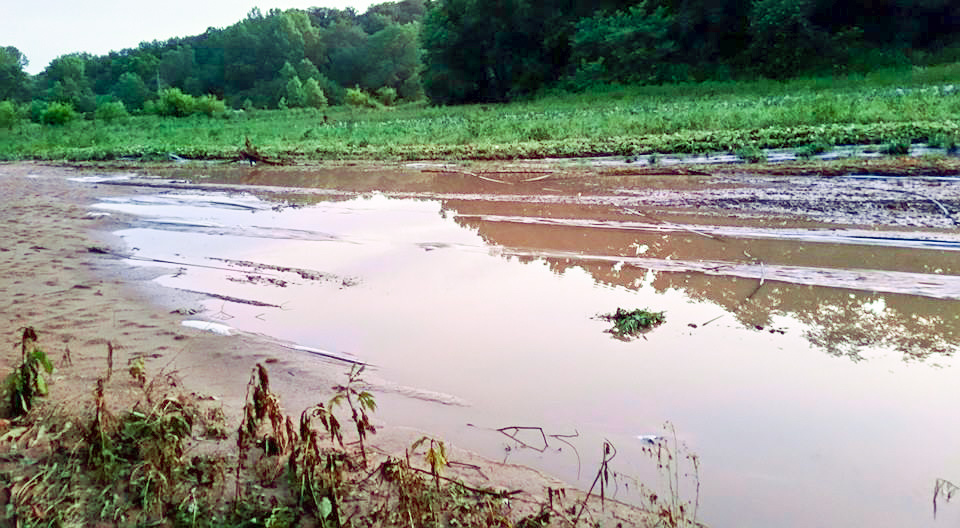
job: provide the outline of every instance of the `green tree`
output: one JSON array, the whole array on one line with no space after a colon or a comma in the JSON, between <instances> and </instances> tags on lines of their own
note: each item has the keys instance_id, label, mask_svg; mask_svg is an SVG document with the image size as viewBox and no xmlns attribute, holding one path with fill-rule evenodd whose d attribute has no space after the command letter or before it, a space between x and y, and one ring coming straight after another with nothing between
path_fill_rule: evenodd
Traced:
<instances>
[{"instance_id":1,"label":"green tree","mask_svg":"<svg viewBox=\"0 0 960 528\"><path fill-rule=\"evenodd\" d=\"M195 64L195 57L193 48L189 45L181 45L174 49L170 49L163 53L159 66L159 74L166 86L178 87L189 91L186 85L187 80L192 77ZM196 86L193 88L200 88Z\"/></svg>"},{"instance_id":2,"label":"green tree","mask_svg":"<svg viewBox=\"0 0 960 528\"><path fill-rule=\"evenodd\" d=\"M289 107L302 107L306 105L306 99L307 99L303 84L298 77L295 76L290 78L286 85L285 95L286 102Z\"/></svg>"},{"instance_id":3,"label":"green tree","mask_svg":"<svg viewBox=\"0 0 960 528\"><path fill-rule=\"evenodd\" d=\"M303 85L303 90L305 97L306 106L314 108L326 108L328 101L316 78L309 78Z\"/></svg>"},{"instance_id":4,"label":"green tree","mask_svg":"<svg viewBox=\"0 0 960 528\"><path fill-rule=\"evenodd\" d=\"M12 101L8 100L0 101L0 128L6 128L12 130L15 124L17 124L20 120L16 107Z\"/></svg>"},{"instance_id":5,"label":"green tree","mask_svg":"<svg viewBox=\"0 0 960 528\"><path fill-rule=\"evenodd\" d=\"M85 54L72 54L59 57L53 60L39 76L46 92L46 98L50 101L68 104L74 109L84 113L93 112L96 107L96 100L86 70L87 62L90 56Z\"/></svg>"},{"instance_id":6,"label":"green tree","mask_svg":"<svg viewBox=\"0 0 960 528\"><path fill-rule=\"evenodd\" d=\"M578 67L578 76L586 77L585 81L640 83L655 83L670 80L663 66L670 54L675 51L675 44L666 37L673 20L663 7L649 8L646 0L637 5L610 15L598 15L580 20L576 25L576 32L572 40L573 57Z\"/></svg>"},{"instance_id":7,"label":"green tree","mask_svg":"<svg viewBox=\"0 0 960 528\"><path fill-rule=\"evenodd\" d=\"M368 59L362 85L369 89L378 89L382 87L388 87L393 89L406 99L417 99L422 92L420 85L421 48L419 42L419 23L410 23L402 25L392 24L370 36L366 44L366 55Z\"/></svg>"},{"instance_id":8,"label":"green tree","mask_svg":"<svg viewBox=\"0 0 960 528\"><path fill-rule=\"evenodd\" d=\"M327 27L320 31L320 38L324 45L329 51L324 67L323 73L342 86L350 86L362 83L368 61L372 58L367 56L366 47L368 36L359 26L341 20Z\"/></svg>"},{"instance_id":9,"label":"green tree","mask_svg":"<svg viewBox=\"0 0 960 528\"><path fill-rule=\"evenodd\" d=\"M30 78L24 70L29 63L26 57L16 48L12 46L0 47L0 100L10 100L18 102L24 102L30 99Z\"/></svg>"},{"instance_id":10,"label":"green tree","mask_svg":"<svg viewBox=\"0 0 960 528\"><path fill-rule=\"evenodd\" d=\"M141 77L133 72L126 72L121 75L111 91L112 95L118 99L124 104L126 108L135 109L141 109L144 103L150 96L149 90Z\"/></svg>"}]
</instances>

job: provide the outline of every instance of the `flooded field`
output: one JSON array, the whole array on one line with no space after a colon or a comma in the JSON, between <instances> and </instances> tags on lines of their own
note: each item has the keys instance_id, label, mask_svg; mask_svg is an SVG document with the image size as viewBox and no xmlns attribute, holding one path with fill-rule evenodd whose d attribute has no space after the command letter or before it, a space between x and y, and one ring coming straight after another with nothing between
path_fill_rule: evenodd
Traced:
<instances>
[{"instance_id":1,"label":"flooded field","mask_svg":"<svg viewBox=\"0 0 960 528\"><path fill-rule=\"evenodd\" d=\"M412 164L392 171L344 167L326 171L180 168L157 174L107 175L100 183L155 187L155 193L101 201L95 210L130 215L130 227L121 231L134 265L169 266L170 272L157 280L168 287L208 294L201 320L289 341L301 348L290 353L321 353L370 364L380 421L421 428L492 458L530 465L587 489L597 473L604 439L616 446L614 489L617 499L639 503L638 484L658 488L665 483L643 449L674 428L684 452L699 456L699 478L680 475L680 496L693 501L699 484L699 519L712 526L925 526L956 524L960 505L943 505L934 521L931 501L937 477L960 480L960 423L953 418L960 400L956 351L960 338L960 180L934 179L641 175L618 170L584 177L589 168L554 171L533 165L502 171ZM624 342L607 333L610 323L597 317L620 307L666 311L666 322L640 339ZM512 427L542 428L515 431L523 446L497 430ZM685 458L682 473L694 469Z\"/></svg>"}]
</instances>

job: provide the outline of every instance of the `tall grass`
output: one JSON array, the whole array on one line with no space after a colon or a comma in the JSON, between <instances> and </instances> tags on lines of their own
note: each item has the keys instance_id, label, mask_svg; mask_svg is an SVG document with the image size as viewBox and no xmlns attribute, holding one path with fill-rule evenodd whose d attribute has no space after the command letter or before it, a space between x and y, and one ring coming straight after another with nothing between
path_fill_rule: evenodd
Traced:
<instances>
[{"instance_id":1,"label":"tall grass","mask_svg":"<svg viewBox=\"0 0 960 528\"><path fill-rule=\"evenodd\" d=\"M885 143L896 137L923 142L934 136L960 136L960 63L934 67L882 71L863 76L799 79L786 82L769 81L709 83L640 87L613 86L582 93L548 92L535 99L507 104L437 107L415 104L389 109L331 108L325 112L310 109L234 112L225 118L136 116L108 121L76 121L59 127L22 123L10 131L0 131L0 160L41 159L94 160L125 158L156 160L170 157L233 159L247 136L265 155L296 160L361 158L390 159L569 157L657 152L733 151L748 146L760 148L795 147L819 141L831 144Z\"/></svg>"}]
</instances>

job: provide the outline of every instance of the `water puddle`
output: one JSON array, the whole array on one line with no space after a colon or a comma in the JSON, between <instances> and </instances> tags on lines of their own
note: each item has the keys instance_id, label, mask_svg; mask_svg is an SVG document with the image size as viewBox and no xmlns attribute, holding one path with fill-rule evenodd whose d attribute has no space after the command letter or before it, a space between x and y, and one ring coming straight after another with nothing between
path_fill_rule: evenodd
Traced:
<instances>
[{"instance_id":1,"label":"water puddle","mask_svg":"<svg viewBox=\"0 0 960 528\"><path fill-rule=\"evenodd\" d=\"M960 479L960 426L952 417L958 403L955 350L960 342L960 239L955 231L827 225L811 220L719 215L636 202L617 180L606 188L555 179L507 187L466 178L366 174L341 180L330 174L283 172L275 177L208 178L205 192L171 187L152 195L104 200L96 210L133 215L131 227L120 232L137 264L164 265L172 270L158 280L169 287L211 294L206 314L213 330L258 332L296 343L300 353L312 351L370 363L387 384L378 416L389 422L423 428L493 458L531 465L587 488L594 478L604 438L616 446L616 497L639 502L634 476L658 484L643 449L671 421L681 441L700 457L701 520L716 526L932 526L932 491L936 477ZM595 317L619 307L665 310L668 322L638 340L623 343L604 332L610 324ZM548 437L543 451L520 448L497 428L539 426ZM673 194L695 184L679 178L669 182L646 181ZM526 444L543 446L539 431L516 430ZM950 523L951 506L946 507L940 520Z\"/></svg>"}]
</instances>

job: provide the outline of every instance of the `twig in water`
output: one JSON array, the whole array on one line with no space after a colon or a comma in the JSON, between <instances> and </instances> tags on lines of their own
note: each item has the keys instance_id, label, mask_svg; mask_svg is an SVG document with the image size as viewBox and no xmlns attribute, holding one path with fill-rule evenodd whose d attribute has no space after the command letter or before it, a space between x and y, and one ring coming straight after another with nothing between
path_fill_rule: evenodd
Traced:
<instances>
[{"instance_id":1,"label":"twig in water","mask_svg":"<svg viewBox=\"0 0 960 528\"><path fill-rule=\"evenodd\" d=\"M722 314L702 324L701 326L705 326L721 318L727 314Z\"/></svg>"},{"instance_id":2,"label":"twig in water","mask_svg":"<svg viewBox=\"0 0 960 528\"><path fill-rule=\"evenodd\" d=\"M566 440L566 438L574 438L579 437L579 433L576 429L574 435L548 435L552 438L554 438L563 443L569 446L574 452L577 458L578 466L578 472L577 479L579 480L581 473L581 458L578 451L574 445Z\"/></svg>"},{"instance_id":3,"label":"twig in water","mask_svg":"<svg viewBox=\"0 0 960 528\"><path fill-rule=\"evenodd\" d=\"M542 453L549 447L546 435L541 427L519 426L510 426L497 429L497 431L512 439L523 447L529 448ZM516 437L517 433L523 430L534 430L539 431L542 437L544 445L542 448L535 447L528 444Z\"/></svg>"},{"instance_id":4,"label":"twig in water","mask_svg":"<svg viewBox=\"0 0 960 528\"><path fill-rule=\"evenodd\" d=\"M582 502L581 507L577 515L574 519L573 524L576 525L585 510L590 497L597 483L600 482L601 507L603 507L605 500L605 484L609 479L609 462L613 460L618 452L610 441L605 439L603 446L603 458L599 469L597 475Z\"/></svg>"}]
</instances>

